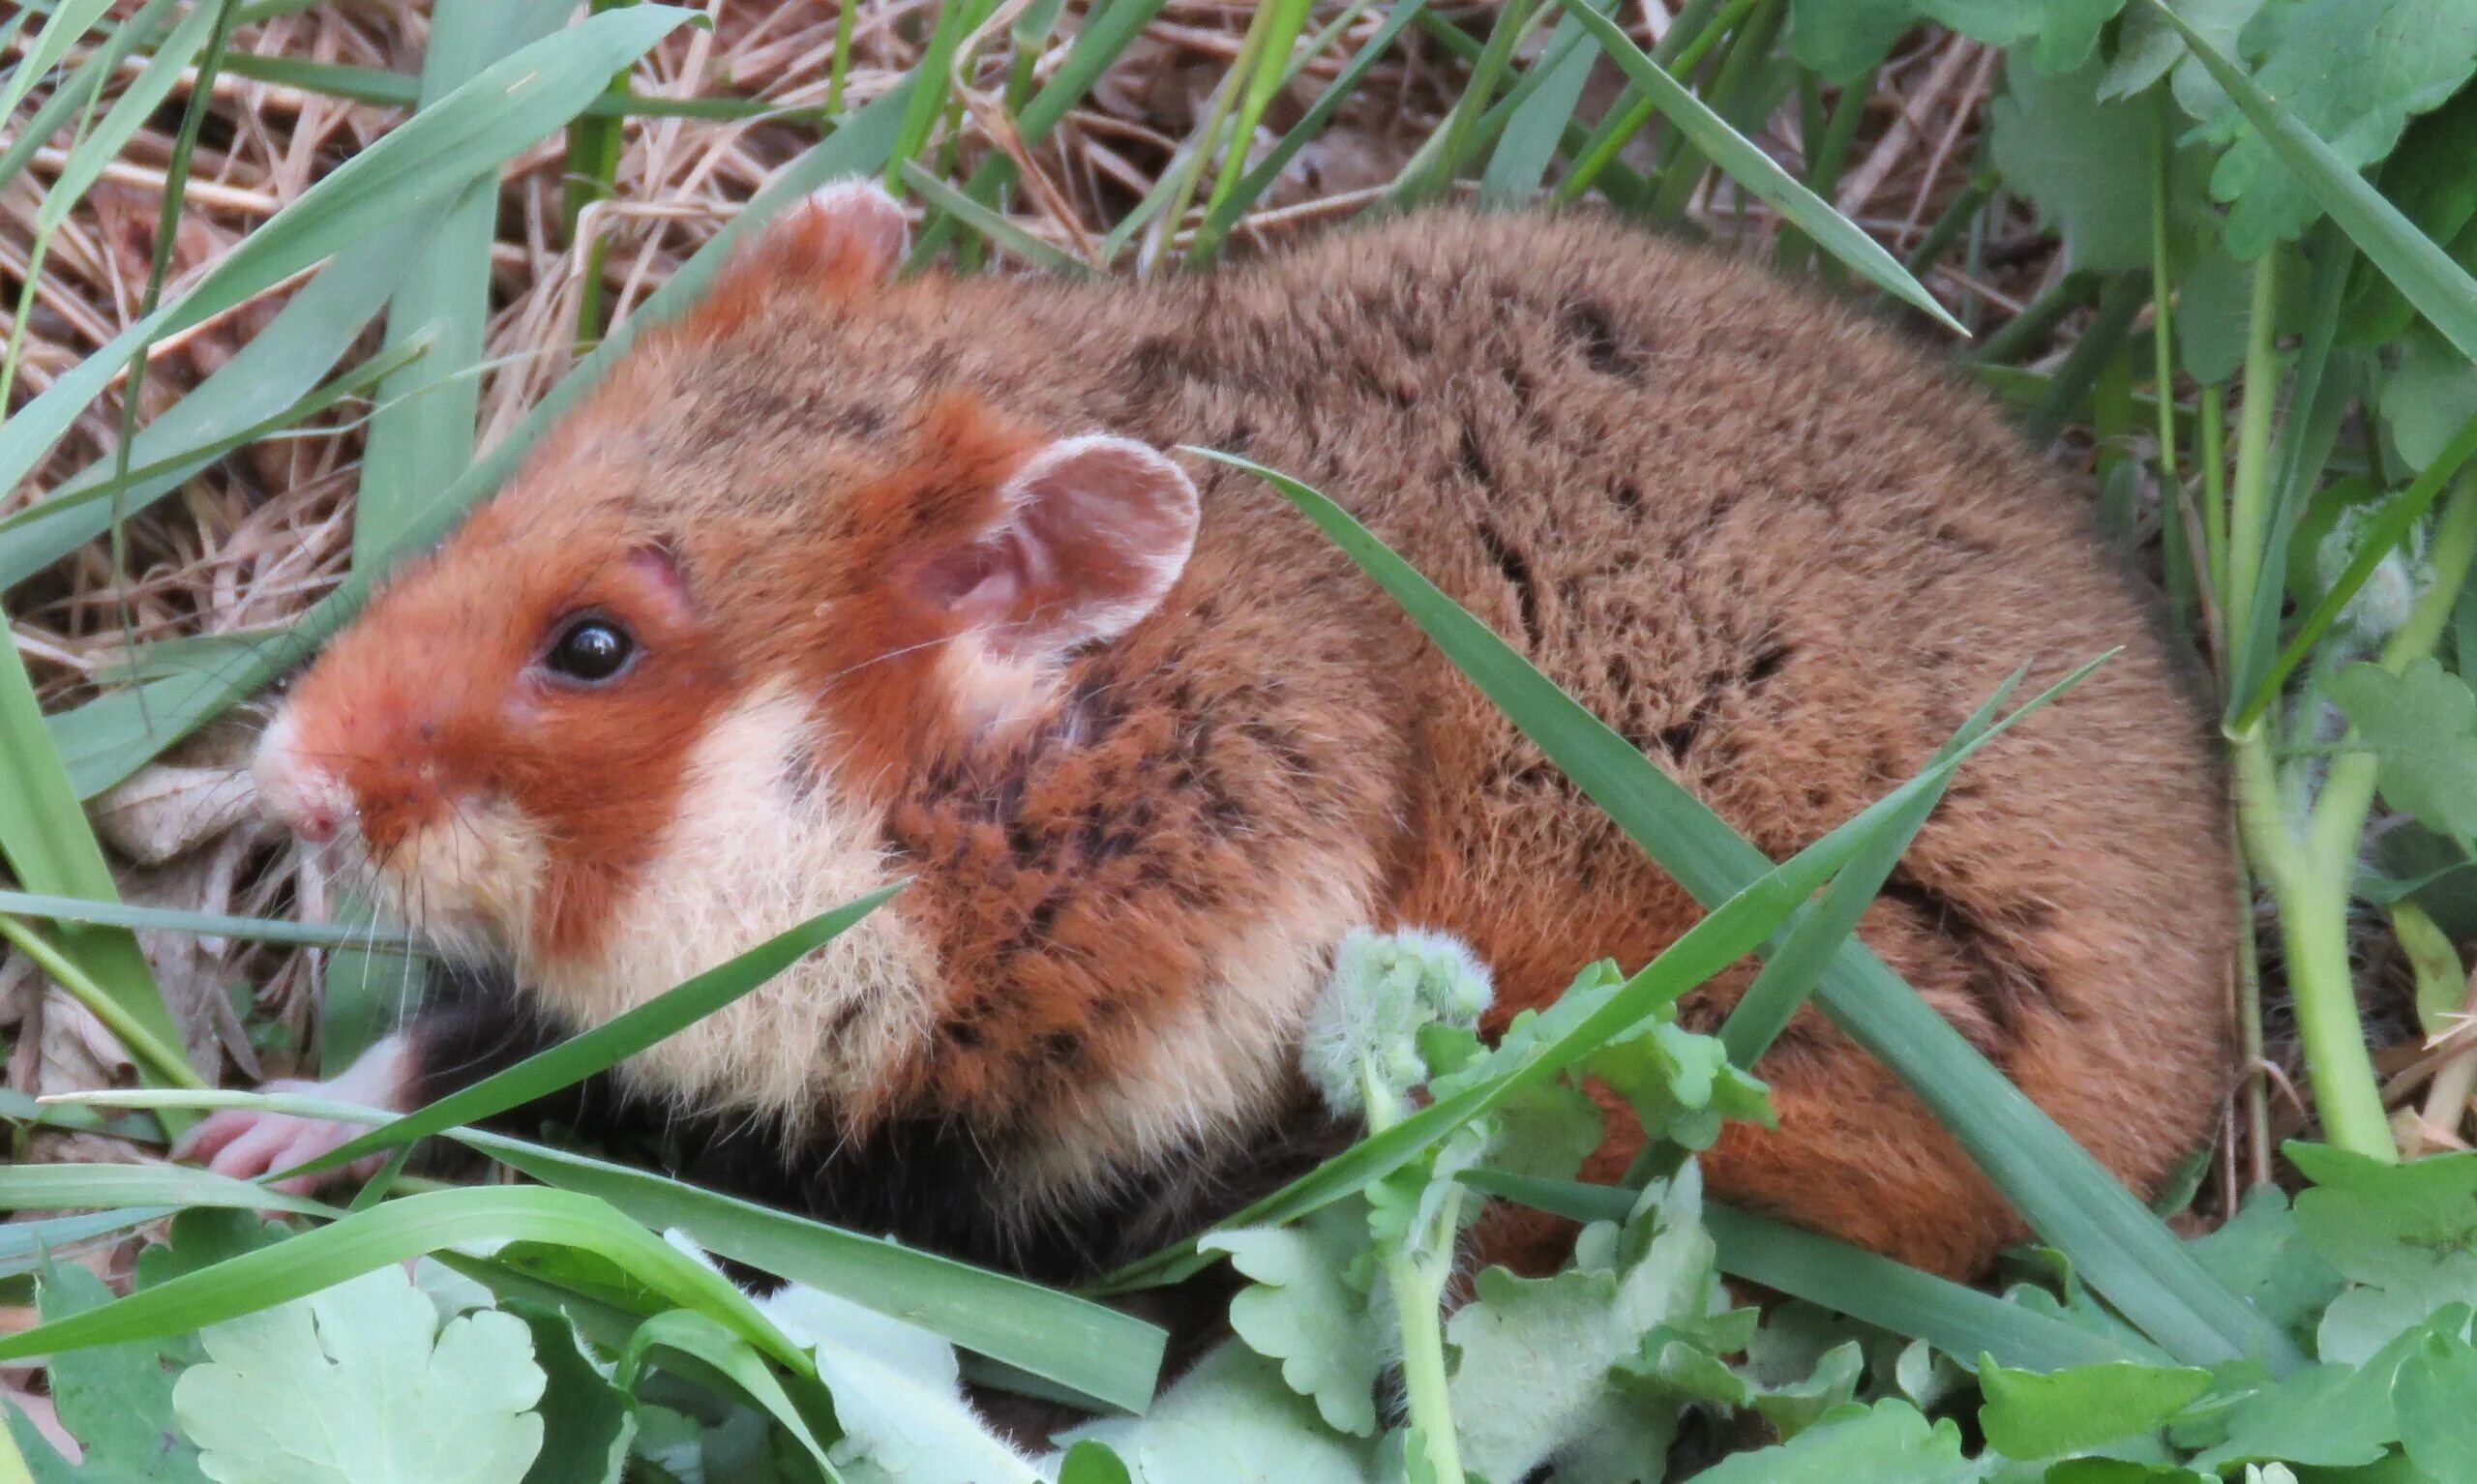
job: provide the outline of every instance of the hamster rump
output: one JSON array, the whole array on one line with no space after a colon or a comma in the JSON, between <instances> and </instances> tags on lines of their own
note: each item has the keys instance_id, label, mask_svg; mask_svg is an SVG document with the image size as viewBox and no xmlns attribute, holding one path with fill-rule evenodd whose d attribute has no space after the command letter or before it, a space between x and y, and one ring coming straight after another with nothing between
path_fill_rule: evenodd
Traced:
<instances>
[{"instance_id":1,"label":"hamster rump","mask_svg":"<svg viewBox=\"0 0 2477 1484\"><path fill-rule=\"evenodd\" d=\"M647 333L497 497L382 591L292 691L257 764L266 806L448 956L492 969L552 1022L589 1025L896 876L911 884L851 933L623 1070L631 1094L766 1135L784 1202L1044 1277L1077 1278L1230 1211L1330 1135L1296 1070L1297 1042L1336 943L1358 925L1432 927L1469 941L1496 974L1499 1017L1550 999L1592 958L1646 962L1700 918L1694 903L1563 779L1344 555L1254 476L1169 451L1192 443L1240 452L1326 491L1771 854L1793 852L1914 772L2014 666L2044 676L2122 646L2096 677L1972 760L1861 930L1869 943L2117 1173L2147 1186L2203 1131L2213 1109L2234 916L2168 909L2233 891L2204 715L2075 502L1982 404L1858 315L1748 269L1584 215L1418 214L1202 277L1113 283L892 275L906 248L901 208L872 187L837 186L743 247L697 311ZM1973 1275L2016 1228L1994 1192L1898 1081L1812 1012L1768 1056L1782 1130L1731 1130L1708 1162L1714 1189L1947 1273ZM1502 1217L1494 1251L1537 1257L1555 1233ZM1712 1024L1751 975L1740 965L1688 1003ZM1633 1137L1616 1113L1599 1166L1623 1168Z\"/></svg>"}]
</instances>

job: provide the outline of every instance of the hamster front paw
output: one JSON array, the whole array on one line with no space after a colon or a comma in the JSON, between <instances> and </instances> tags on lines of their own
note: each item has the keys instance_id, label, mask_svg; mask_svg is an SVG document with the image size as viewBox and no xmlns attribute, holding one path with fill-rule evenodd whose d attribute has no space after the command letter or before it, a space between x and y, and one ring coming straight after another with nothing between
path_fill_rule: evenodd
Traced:
<instances>
[{"instance_id":1,"label":"hamster front paw","mask_svg":"<svg viewBox=\"0 0 2477 1484\"><path fill-rule=\"evenodd\" d=\"M253 1179L296 1167L331 1152L365 1131L363 1125L254 1109L220 1109L192 1128L172 1148L175 1159L203 1159L211 1172L236 1178ZM299 1094L397 1113L404 1111L412 1072L410 1048L400 1034L377 1043L342 1075L326 1082L282 1079L262 1084L261 1092ZM380 1153L337 1168L277 1181L270 1188L286 1194L304 1195L341 1178L369 1179L387 1158Z\"/></svg>"}]
</instances>

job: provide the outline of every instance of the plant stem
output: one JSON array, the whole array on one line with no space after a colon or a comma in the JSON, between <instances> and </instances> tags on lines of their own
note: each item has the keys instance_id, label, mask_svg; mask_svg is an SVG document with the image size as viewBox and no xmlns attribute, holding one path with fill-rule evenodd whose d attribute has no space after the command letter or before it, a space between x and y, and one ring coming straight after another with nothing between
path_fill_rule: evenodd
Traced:
<instances>
[{"instance_id":1,"label":"plant stem","mask_svg":"<svg viewBox=\"0 0 2477 1484\"><path fill-rule=\"evenodd\" d=\"M2265 561L2269 528L2269 443L2278 384L2274 337L2277 302L2277 252L2266 253L2255 267L2241 406L2223 605L2230 652L2223 660L2226 674L2243 674L2242 657Z\"/></svg>"},{"instance_id":2,"label":"plant stem","mask_svg":"<svg viewBox=\"0 0 2477 1484\"><path fill-rule=\"evenodd\" d=\"M1444 1285L1451 1264L1451 1234L1457 1230L1462 1188L1458 1184L1446 1195L1437 1229L1447 1234L1446 1250L1424 1262L1411 1234L1398 1243L1379 1242L1383 1270L1393 1298L1402 1350L1402 1367L1408 1414L1412 1428L1424 1439L1435 1484L1463 1484L1464 1477L1450 1408L1440 1318ZM1359 1066L1365 1122L1370 1136L1381 1134L1403 1117L1402 1097L1388 1084L1364 1056Z\"/></svg>"}]
</instances>

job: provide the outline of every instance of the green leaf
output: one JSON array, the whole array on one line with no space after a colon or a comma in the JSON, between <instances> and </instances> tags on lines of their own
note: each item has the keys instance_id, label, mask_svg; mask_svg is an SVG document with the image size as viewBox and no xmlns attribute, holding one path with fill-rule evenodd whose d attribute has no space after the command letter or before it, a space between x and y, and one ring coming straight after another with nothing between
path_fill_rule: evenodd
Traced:
<instances>
[{"instance_id":1,"label":"green leaf","mask_svg":"<svg viewBox=\"0 0 2477 1484\"><path fill-rule=\"evenodd\" d=\"M2393 1399L2407 1458L2434 1480L2477 1479L2477 1349L2459 1336L2430 1332L2395 1376Z\"/></svg>"},{"instance_id":2,"label":"green leaf","mask_svg":"<svg viewBox=\"0 0 2477 1484\"><path fill-rule=\"evenodd\" d=\"M2029 44L2026 54L2043 74L2074 71L2089 58L2105 23L2121 10L2126 0L1791 0L1792 51L1797 60L1835 83L1848 83L1883 61L1901 35L1921 23L1935 22L2000 48Z\"/></svg>"},{"instance_id":3,"label":"green leaf","mask_svg":"<svg viewBox=\"0 0 2477 1484\"><path fill-rule=\"evenodd\" d=\"M1988 1444L2011 1458L2027 1461L2082 1452L2154 1433L2211 1387L2211 1372L2193 1368L2167 1368L2122 1362L2074 1368L2044 1375L2008 1369L1990 1359L1980 1367L1979 1380L1986 1401L1979 1415Z\"/></svg>"},{"instance_id":4,"label":"green leaf","mask_svg":"<svg viewBox=\"0 0 2477 1484\"><path fill-rule=\"evenodd\" d=\"M65 0L50 12L24 54L16 61L0 86L0 121L9 120L33 86L63 60L110 7L112 0Z\"/></svg>"},{"instance_id":5,"label":"green leaf","mask_svg":"<svg viewBox=\"0 0 2477 1484\"><path fill-rule=\"evenodd\" d=\"M1659 1326L1692 1326L1710 1312L1717 1285L1713 1240L1700 1222L1700 1180L1690 1165L1657 1201L1622 1229L1605 1223L1587 1228L1577 1242L1574 1266L1550 1278L1525 1279L1494 1266L1477 1275L1475 1300L1458 1309L1447 1323L1447 1338L1460 1352L1448 1390L1463 1458L1472 1470L1493 1479L1520 1479L1576 1443L1586 1443L1591 1464L1576 1484L1616 1484L1660 1478L1675 1431L1675 1403L1644 1405L1611 1376L1612 1367L1639 1351L1644 1336Z\"/></svg>"},{"instance_id":6,"label":"green leaf","mask_svg":"<svg viewBox=\"0 0 2477 1484\"><path fill-rule=\"evenodd\" d=\"M1948 1418L1931 1424L1908 1403L1890 1399L1867 1409L1852 1408L1831 1416L1785 1444L1734 1455L1697 1476L1697 1484L1977 1484L1979 1467L1962 1456L1959 1428Z\"/></svg>"},{"instance_id":7,"label":"green leaf","mask_svg":"<svg viewBox=\"0 0 2477 1484\"><path fill-rule=\"evenodd\" d=\"M2330 163L2352 173L2382 160L2398 142L2409 117L2441 104L2477 70L2477 12L2453 0L2304 0L2265 12L2276 20L2253 81L2277 106L2284 127L2328 142ZM2206 121L2204 136L2230 145L2211 177L2211 194L2231 206L2226 228L2231 251L2248 259L2302 232L2326 206L2316 190L2242 104L2243 92L2221 78L2240 104Z\"/></svg>"},{"instance_id":8,"label":"green leaf","mask_svg":"<svg viewBox=\"0 0 2477 1484\"><path fill-rule=\"evenodd\" d=\"M2094 166L2095 162L2136 162L2148 158L2155 120L2147 100L2111 103L2098 97L2099 66L2094 62L2064 75L2044 75L2015 55L2007 61L2005 91L1987 105L1992 156L2009 189L2036 200L2042 223L2060 231L2070 268L2091 271L2145 271L2150 265L2152 242L2152 185L2147 170ZM2197 178L2171 187L2171 199L2189 199L2200 183ZM2173 168L2186 163L2180 155L2170 166L2176 174L2193 176L2193 170Z\"/></svg>"},{"instance_id":9,"label":"green leaf","mask_svg":"<svg viewBox=\"0 0 2477 1484\"><path fill-rule=\"evenodd\" d=\"M745 1337L723 1327L706 1314L681 1309L659 1313L639 1325L619 1353L614 1376L623 1388L636 1390L650 1356L658 1350L685 1358L687 1365L671 1362L666 1367L696 1378L711 1387L741 1396L767 1414L801 1446L829 1484L843 1484L807 1412Z\"/></svg>"},{"instance_id":10,"label":"green leaf","mask_svg":"<svg viewBox=\"0 0 2477 1484\"><path fill-rule=\"evenodd\" d=\"M2389 803L2433 828L2462 835L2477 832L2477 694L2432 657L2417 659L2398 675L2378 665L2361 662L2348 665L2323 680L2324 691L2356 728L2352 746L2372 752L2377 759L2379 788Z\"/></svg>"},{"instance_id":11,"label":"green leaf","mask_svg":"<svg viewBox=\"0 0 2477 1484\"><path fill-rule=\"evenodd\" d=\"M1043 1477L1030 1462L993 1434L963 1393L956 1352L946 1341L927 1330L812 1289L793 1286L763 1300L763 1311L795 1341L812 1348L820 1378L833 1393L835 1418L845 1434L829 1455L852 1484L1038 1484Z\"/></svg>"},{"instance_id":12,"label":"green leaf","mask_svg":"<svg viewBox=\"0 0 2477 1484\"><path fill-rule=\"evenodd\" d=\"M1363 1441L1335 1435L1320 1425L1315 1408L1285 1385L1274 1363L1233 1340L1206 1355L1140 1418L1109 1418L1074 1429L1057 1439L1070 1448L1088 1440L1107 1445L1138 1484L1367 1484L1373 1450Z\"/></svg>"},{"instance_id":13,"label":"green leaf","mask_svg":"<svg viewBox=\"0 0 2477 1484\"><path fill-rule=\"evenodd\" d=\"M2290 1143L2285 1152L2315 1184L2295 1199L2297 1229L2318 1254L2358 1287L2334 1300L2324 1314L2320 1333L2323 1359L2343 1362L2361 1361L2421 1322L2441 1304L2477 1303L2477 1152L2455 1153L2390 1166L2322 1145Z\"/></svg>"},{"instance_id":14,"label":"green leaf","mask_svg":"<svg viewBox=\"0 0 2477 1484\"><path fill-rule=\"evenodd\" d=\"M24 1452L36 1484L198 1484L197 1450L182 1437L173 1417L173 1387L159 1343L136 1341L52 1358L46 1374L58 1422L85 1447L82 1463L74 1468L58 1455L28 1421L12 1408L0 1405L0 1417ZM39 1313L47 1322L95 1310L111 1301L110 1291L102 1279L82 1266L45 1264L38 1287Z\"/></svg>"},{"instance_id":15,"label":"green leaf","mask_svg":"<svg viewBox=\"0 0 2477 1484\"><path fill-rule=\"evenodd\" d=\"M1372 1309L1365 1274L1369 1236L1366 1213L1346 1202L1312 1213L1295 1226L1245 1228L1214 1233L1198 1244L1205 1250L1223 1253L1251 1284L1230 1301L1231 1327L1254 1351L1282 1363L1282 1379L1292 1389L1314 1400L1327 1424L1341 1432L1367 1438L1376 1432L1375 1391L1390 1344L1387 1323Z\"/></svg>"},{"instance_id":16,"label":"green leaf","mask_svg":"<svg viewBox=\"0 0 2477 1484\"><path fill-rule=\"evenodd\" d=\"M1842 264L1957 333L1968 333L1880 244L1797 180L1642 51L1615 22L1579 0L1557 0L1584 26L1650 102L1677 128L1682 135L1740 186L1768 203Z\"/></svg>"},{"instance_id":17,"label":"green leaf","mask_svg":"<svg viewBox=\"0 0 2477 1484\"><path fill-rule=\"evenodd\" d=\"M1480 201L1491 206L1515 206L1537 194L1573 116L1597 55L1597 46L1589 43L1579 18L1569 14L1561 18L1524 80L1532 89L1514 109L1498 139L1481 178ZM1605 13L1614 0L1580 0L1595 11Z\"/></svg>"},{"instance_id":18,"label":"green leaf","mask_svg":"<svg viewBox=\"0 0 2477 1484\"><path fill-rule=\"evenodd\" d=\"M2398 359L2382 382L2380 410L2384 426L2402 463L2423 469L2437 462L2465 427L2477 418L2477 365L2422 325L2410 328L2400 344Z\"/></svg>"},{"instance_id":19,"label":"green leaf","mask_svg":"<svg viewBox=\"0 0 2477 1484\"><path fill-rule=\"evenodd\" d=\"M2145 0L2182 33L2194 56L2234 101L2272 151L2295 173L2317 203L2407 299L2464 354L2477 359L2477 282L2360 176L2351 162L2270 96L2161 0ZM2230 247L2241 255L2257 255L2267 241L2248 254L2231 229ZM2336 55L2346 56L2354 43L2343 40ZM2331 57L2304 59L2301 65L2321 66ZM2326 10L2342 9L2330 0L2316 0ZM2471 12L2462 23L2477 25L2477 12ZM2385 15L2397 15L2400 10L2386 4ZM2223 159L2219 174L2225 173L2229 161Z\"/></svg>"},{"instance_id":20,"label":"green leaf","mask_svg":"<svg viewBox=\"0 0 2477 1484\"><path fill-rule=\"evenodd\" d=\"M461 1124L473 1124L582 1081L620 1062L750 994L804 956L840 935L901 889L900 881L795 926L635 1008L399 1118L365 1132L319 1158L277 1174L277 1179L343 1166L372 1153L399 1147Z\"/></svg>"},{"instance_id":21,"label":"green leaf","mask_svg":"<svg viewBox=\"0 0 2477 1484\"><path fill-rule=\"evenodd\" d=\"M0 889L0 913L70 923L236 938L244 941L299 946L342 946L367 938L331 924L303 923L146 906L75 897Z\"/></svg>"},{"instance_id":22,"label":"green leaf","mask_svg":"<svg viewBox=\"0 0 2477 1484\"><path fill-rule=\"evenodd\" d=\"M544 1394L545 1379L523 1321L487 1309L440 1324L434 1306L391 1263L302 1299L207 1327L199 1338L210 1359L180 1376L173 1401L184 1430L201 1448L200 1469L223 1484L257 1484L277 1480L344 1484L521 1484L543 1443L544 1420L531 1410Z\"/></svg>"},{"instance_id":23,"label":"green leaf","mask_svg":"<svg viewBox=\"0 0 2477 1484\"><path fill-rule=\"evenodd\" d=\"M1105 1443L1087 1438L1065 1451L1058 1474L1058 1484L1132 1484L1132 1477L1125 1464Z\"/></svg>"},{"instance_id":24,"label":"green leaf","mask_svg":"<svg viewBox=\"0 0 2477 1484\"><path fill-rule=\"evenodd\" d=\"M306 1296L373 1269L463 1242L519 1237L582 1247L611 1259L671 1302L707 1313L773 1357L797 1369L807 1363L726 1279L597 1201L566 1191L510 1186L446 1190L403 1198L279 1243L163 1283L99 1308L0 1338L0 1361L182 1333Z\"/></svg>"},{"instance_id":25,"label":"green leaf","mask_svg":"<svg viewBox=\"0 0 2477 1484\"><path fill-rule=\"evenodd\" d=\"M2241 1210L2216 1231L2192 1242L2191 1249L2202 1265L2284 1332L2310 1342L2318 1317L2345 1286L2345 1279L2306 1241L2285 1194L2275 1186L2264 1186L2249 1195Z\"/></svg>"},{"instance_id":26,"label":"green leaf","mask_svg":"<svg viewBox=\"0 0 2477 1484\"><path fill-rule=\"evenodd\" d=\"M514 1301L500 1307L522 1321L530 1333L533 1357L544 1373L545 1386L538 1411L543 1421L543 1445L522 1484L619 1484L638 1424L629 1397L610 1380L594 1360L575 1321L565 1314L545 1305Z\"/></svg>"}]
</instances>

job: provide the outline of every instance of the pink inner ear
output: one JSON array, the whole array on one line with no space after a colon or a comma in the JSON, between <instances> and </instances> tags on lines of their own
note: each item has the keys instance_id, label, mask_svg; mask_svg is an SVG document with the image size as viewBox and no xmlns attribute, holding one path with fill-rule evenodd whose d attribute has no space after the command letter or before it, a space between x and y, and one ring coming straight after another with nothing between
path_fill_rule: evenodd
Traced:
<instances>
[{"instance_id":1,"label":"pink inner ear","mask_svg":"<svg viewBox=\"0 0 2477 1484\"><path fill-rule=\"evenodd\" d=\"M1013 617L1027 586L1028 555L1015 533L1008 531L929 561L913 578L915 589L926 602L948 612L970 628L1002 625Z\"/></svg>"}]
</instances>

